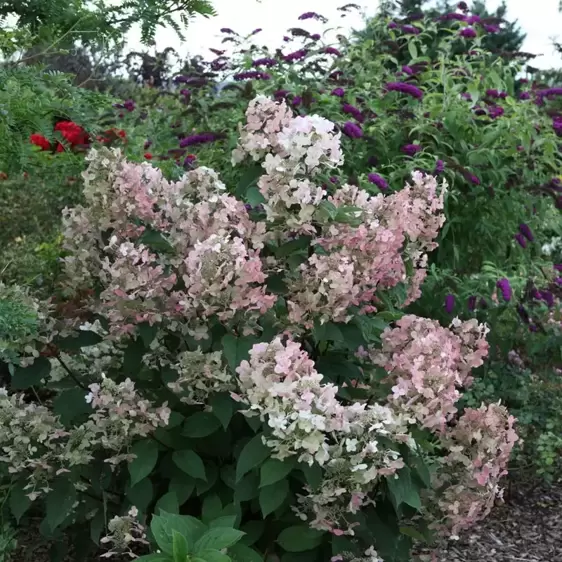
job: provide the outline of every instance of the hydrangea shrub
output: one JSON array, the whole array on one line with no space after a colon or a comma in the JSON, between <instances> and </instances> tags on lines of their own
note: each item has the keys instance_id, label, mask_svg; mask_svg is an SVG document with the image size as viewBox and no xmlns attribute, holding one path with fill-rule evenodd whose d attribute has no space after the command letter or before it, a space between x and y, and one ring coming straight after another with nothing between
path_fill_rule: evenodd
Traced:
<instances>
[{"instance_id":1,"label":"hydrangea shrub","mask_svg":"<svg viewBox=\"0 0 562 562\"><path fill-rule=\"evenodd\" d=\"M238 185L234 196L213 170L200 166L173 182L149 163L131 163L118 148L89 150L84 178L84 205L64 210L64 295L38 304L17 293L19 328L26 336L4 347L13 372L9 387L0 394L2 465L10 491L9 506L18 520L32 512L44 515L40 530L48 538L75 531L109 547L108 558L126 550L132 557L146 553L146 543L154 541L160 551L146 560L187 555L203 560L360 561L408 561L414 539L430 541L433 533L455 534L490 513L516 437L513 418L501 404L484 404L459 412L458 403L488 353L487 327L476 320L453 319L449 326L402 311L419 297L428 262L445 219L447 183L417 171L400 191L374 195L354 185L322 182L344 163L340 134L332 122L319 116L294 116L285 102L259 96L251 101L231 160L248 171L253 180Z\"/></svg>"}]
</instances>

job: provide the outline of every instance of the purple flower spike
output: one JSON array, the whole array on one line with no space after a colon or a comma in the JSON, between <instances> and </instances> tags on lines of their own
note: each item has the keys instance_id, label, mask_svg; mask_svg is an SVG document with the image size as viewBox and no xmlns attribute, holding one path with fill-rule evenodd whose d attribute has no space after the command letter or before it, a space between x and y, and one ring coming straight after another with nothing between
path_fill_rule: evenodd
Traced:
<instances>
[{"instance_id":1,"label":"purple flower spike","mask_svg":"<svg viewBox=\"0 0 562 562\"><path fill-rule=\"evenodd\" d=\"M478 15L470 15L472 16L468 16L466 20L470 25L472 25L476 23L481 23L481 17Z\"/></svg>"},{"instance_id":2,"label":"purple flower spike","mask_svg":"<svg viewBox=\"0 0 562 562\"><path fill-rule=\"evenodd\" d=\"M443 160L438 159L436 162L436 165L434 171L434 175L437 175L443 172L445 168L445 164Z\"/></svg>"},{"instance_id":3,"label":"purple flower spike","mask_svg":"<svg viewBox=\"0 0 562 562\"><path fill-rule=\"evenodd\" d=\"M309 37L313 40L316 41L320 40L321 36L320 34L316 33L314 34L313 34Z\"/></svg>"},{"instance_id":4,"label":"purple flower spike","mask_svg":"<svg viewBox=\"0 0 562 562\"><path fill-rule=\"evenodd\" d=\"M529 100L531 96L529 91L524 91L519 94L519 99L523 101L525 100Z\"/></svg>"},{"instance_id":5,"label":"purple flower spike","mask_svg":"<svg viewBox=\"0 0 562 562\"><path fill-rule=\"evenodd\" d=\"M475 38L477 35L476 31L471 27L466 27L461 30L460 30L459 34L461 37L468 38Z\"/></svg>"},{"instance_id":6,"label":"purple flower spike","mask_svg":"<svg viewBox=\"0 0 562 562\"><path fill-rule=\"evenodd\" d=\"M422 150L422 149L421 145L417 144L407 144L401 147L401 151L405 154L409 156L415 156L415 154Z\"/></svg>"},{"instance_id":7,"label":"purple flower spike","mask_svg":"<svg viewBox=\"0 0 562 562\"><path fill-rule=\"evenodd\" d=\"M329 54L336 56L341 56L341 52L336 48L334 47L327 47L324 49L324 53Z\"/></svg>"},{"instance_id":8,"label":"purple flower spike","mask_svg":"<svg viewBox=\"0 0 562 562\"><path fill-rule=\"evenodd\" d=\"M362 113L359 109L352 105L347 103L343 103L342 106L342 111L347 114L352 115L359 123L363 123L364 119L364 117Z\"/></svg>"},{"instance_id":9,"label":"purple flower spike","mask_svg":"<svg viewBox=\"0 0 562 562\"><path fill-rule=\"evenodd\" d=\"M339 87L332 90L331 95L336 96L341 98L342 97L345 95L345 91L343 88Z\"/></svg>"},{"instance_id":10,"label":"purple flower spike","mask_svg":"<svg viewBox=\"0 0 562 562\"><path fill-rule=\"evenodd\" d=\"M498 25L494 24L484 24L483 26L486 32L490 33L492 34L497 33L500 31L500 27Z\"/></svg>"},{"instance_id":11,"label":"purple flower spike","mask_svg":"<svg viewBox=\"0 0 562 562\"><path fill-rule=\"evenodd\" d=\"M471 312L475 310L476 306L477 297L475 296L470 296L468 299L468 310Z\"/></svg>"},{"instance_id":12,"label":"purple flower spike","mask_svg":"<svg viewBox=\"0 0 562 562\"><path fill-rule=\"evenodd\" d=\"M404 33L409 34L417 35L420 33L420 29L412 25L403 25L401 29Z\"/></svg>"},{"instance_id":13,"label":"purple flower spike","mask_svg":"<svg viewBox=\"0 0 562 562\"><path fill-rule=\"evenodd\" d=\"M306 57L308 53L308 49L300 49L296 51L283 56L284 60L287 62L293 62L299 60L300 60Z\"/></svg>"},{"instance_id":14,"label":"purple flower spike","mask_svg":"<svg viewBox=\"0 0 562 562\"><path fill-rule=\"evenodd\" d=\"M496 282L497 289L498 288L502 294L504 301L509 302L512 297L512 289L509 281L506 277L501 279Z\"/></svg>"},{"instance_id":15,"label":"purple flower spike","mask_svg":"<svg viewBox=\"0 0 562 562\"><path fill-rule=\"evenodd\" d=\"M444 307L447 314L451 314L453 311L455 307L455 299L454 295L450 294L448 294L445 298L445 302Z\"/></svg>"},{"instance_id":16,"label":"purple flower spike","mask_svg":"<svg viewBox=\"0 0 562 562\"><path fill-rule=\"evenodd\" d=\"M180 147L183 148L190 146L201 144L209 143L218 140L218 136L213 133L196 133L198 134L191 135L185 138L180 141Z\"/></svg>"},{"instance_id":17,"label":"purple flower spike","mask_svg":"<svg viewBox=\"0 0 562 562\"><path fill-rule=\"evenodd\" d=\"M277 61L272 58L267 57L263 58L257 59L252 62L252 66L255 67L263 66L268 67L272 67L276 65Z\"/></svg>"},{"instance_id":18,"label":"purple flower spike","mask_svg":"<svg viewBox=\"0 0 562 562\"><path fill-rule=\"evenodd\" d=\"M359 125L349 121L344 124L342 128L342 132L347 136L351 138L355 138L357 139L363 137L363 131Z\"/></svg>"},{"instance_id":19,"label":"purple flower spike","mask_svg":"<svg viewBox=\"0 0 562 562\"><path fill-rule=\"evenodd\" d=\"M403 82L392 82L385 85L385 89L388 91L394 91L407 94L417 99L423 99L423 91L419 88L411 84Z\"/></svg>"},{"instance_id":20,"label":"purple flower spike","mask_svg":"<svg viewBox=\"0 0 562 562\"><path fill-rule=\"evenodd\" d=\"M259 71L245 71L247 72L242 72L234 75L234 80L239 81L250 79L263 80L269 80L272 78L269 74Z\"/></svg>"},{"instance_id":21,"label":"purple flower spike","mask_svg":"<svg viewBox=\"0 0 562 562\"><path fill-rule=\"evenodd\" d=\"M390 29L395 29L399 26L398 25L396 22L392 21L388 23L387 28Z\"/></svg>"},{"instance_id":22,"label":"purple flower spike","mask_svg":"<svg viewBox=\"0 0 562 562\"><path fill-rule=\"evenodd\" d=\"M408 75L411 76L415 73L413 69L409 66L407 65L403 65L402 68L402 72L403 72Z\"/></svg>"},{"instance_id":23,"label":"purple flower spike","mask_svg":"<svg viewBox=\"0 0 562 562\"><path fill-rule=\"evenodd\" d=\"M373 184L377 186L381 191L386 191L388 188L388 183L383 177L376 173L371 173L369 174L368 175L368 181Z\"/></svg>"},{"instance_id":24,"label":"purple flower spike","mask_svg":"<svg viewBox=\"0 0 562 562\"><path fill-rule=\"evenodd\" d=\"M530 228L527 224L524 223L520 224L519 229L520 233L530 242L534 242L534 237Z\"/></svg>"},{"instance_id":25,"label":"purple flower spike","mask_svg":"<svg viewBox=\"0 0 562 562\"><path fill-rule=\"evenodd\" d=\"M514 236L515 239L521 247L525 249L527 245L527 242L524 236L520 233L519 233L515 235Z\"/></svg>"}]
</instances>

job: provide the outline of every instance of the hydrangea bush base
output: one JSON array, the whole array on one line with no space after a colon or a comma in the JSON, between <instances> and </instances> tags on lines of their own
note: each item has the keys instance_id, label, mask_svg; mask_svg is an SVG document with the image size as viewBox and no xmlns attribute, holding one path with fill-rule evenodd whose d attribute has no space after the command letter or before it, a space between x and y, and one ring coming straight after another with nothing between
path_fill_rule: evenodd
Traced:
<instances>
[{"instance_id":1,"label":"hydrangea bush base","mask_svg":"<svg viewBox=\"0 0 562 562\"><path fill-rule=\"evenodd\" d=\"M328 187L323 179L344 161L335 124L319 116L294 116L285 103L259 96L250 102L232 162L245 167L260 163L259 174L233 197L214 171L200 166L172 183L154 166L128 162L118 149L89 150L83 206L64 210L65 296L60 302L37 303L17 292L26 336L0 348L12 371L11 390L0 395L2 466L11 485L10 504L15 518L24 517L28 509L44 513L41 533L51 537L86 527L92 540L111 547L106 557L125 550L134 558L151 541L171 545L159 532L159 516L190 515L208 525L199 535L213 534L213 521L222 520L221 532L242 531L230 541L215 540L207 560L407 561L414 539L430 541L433 532L454 534L487 515L493 504L516 436L511 415L498 403L458 411L457 404L488 352L487 328L474 320L443 327L434 321L400 312L420 296L428 259L444 221L445 183L416 171L403 190L374 196L352 185ZM186 530L184 543L176 537L178 548L193 548Z\"/></svg>"}]
</instances>

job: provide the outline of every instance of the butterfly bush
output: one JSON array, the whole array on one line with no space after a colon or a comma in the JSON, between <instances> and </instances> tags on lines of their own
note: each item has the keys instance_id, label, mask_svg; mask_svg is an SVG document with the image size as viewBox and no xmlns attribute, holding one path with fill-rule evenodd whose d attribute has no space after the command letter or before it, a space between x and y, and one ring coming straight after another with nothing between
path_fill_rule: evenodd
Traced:
<instances>
[{"instance_id":1,"label":"butterfly bush","mask_svg":"<svg viewBox=\"0 0 562 562\"><path fill-rule=\"evenodd\" d=\"M84 180L84 205L63 211L64 288L74 308L28 303L32 323L15 348L21 366L42 354L50 367L44 377L53 385L77 384L84 391L85 413L79 423L64 425L48 406L29 401L25 394L0 393L2 461L10 474L24 475L26 494L34 500L49 493L53 479L100 460L121 484L125 467L137 459L137 446L153 436L159 447L169 447L157 437L186 411L224 420L215 399L239 402L235 408L263 429L262 444L272 458L320 470L318 485L305 484L297 494L293 514L314 529L347 539L358 551L335 554L331 560L381 561L376 544L362 543L356 518L372 509L385 485L400 479L412 459L430 457L417 443L424 434L439 446L430 460L436 468L427 511L438 530L456 532L486 515L500 491L499 483L515 440L514 419L498 404L458 412L458 402L471 380L471 370L482 365L488 351L485 325L455 319L447 329L436 321L398 312L420 296L428 259L444 221L443 211L446 183L417 171L402 189L373 195L353 184L323 183L322 177L342 164L341 133L334 124L316 115L294 117L287 104L259 96L250 103L231 160L236 166L250 160L261 165L257 186L264 203L256 208L232 196L214 171L200 166L171 182L149 163L130 163L117 148L90 149ZM316 342L319 327L366 330L382 313L391 314L395 324L365 336L369 345L350 344L347 372L335 381L320 364L323 342ZM145 539L135 513L110 520L106 542L130 553L130 545ZM79 351L57 348L63 335L79 339L85 332L94 339ZM88 479L74 482L77 492L88 491ZM251 342L243 354L231 341ZM283 252L292 243L300 248L293 254Z\"/></svg>"}]
</instances>

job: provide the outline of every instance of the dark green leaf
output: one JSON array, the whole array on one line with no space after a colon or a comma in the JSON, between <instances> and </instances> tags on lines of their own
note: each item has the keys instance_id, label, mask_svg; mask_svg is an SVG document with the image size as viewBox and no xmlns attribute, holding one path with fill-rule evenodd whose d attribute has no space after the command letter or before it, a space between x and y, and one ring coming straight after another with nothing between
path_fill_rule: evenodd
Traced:
<instances>
[{"instance_id":1,"label":"dark green leaf","mask_svg":"<svg viewBox=\"0 0 562 562\"><path fill-rule=\"evenodd\" d=\"M323 473L321 467L316 463L311 466L303 462L299 467L302 471L305 477L306 482L310 486L312 490L316 490L320 486L323 477Z\"/></svg>"},{"instance_id":2,"label":"dark green leaf","mask_svg":"<svg viewBox=\"0 0 562 562\"><path fill-rule=\"evenodd\" d=\"M73 505L76 500L76 491L73 482L67 477L63 477L58 479L54 482L52 491L48 495L46 499L46 519L52 532L64 521L71 511Z\"/></svg>"},{"instance_id":3,"label":"dark green leaf","mask_svg":"<svg viewBox=\"0 0 562 562\"><path fill-rule=\"evenodd\" d=\"M177 514L179 511L179 505L178 498L174 492L166 492L157 502L153 511L158 514L161 510L168 513Z\"/></svg>"},{"instance_id":4,"label":"dark green leaf","mask_svg":"<svg viewBox=\"0 0 562 562\"><path fill-rule=\"evenodd\" d=\"M27 495L28 492L23 489L23 483L16 483L10 491L9 503L11 511L18 524L21 518L31 505L31 501Z\"/></svg>"},{"instance_id":5,"label":"dark green leaf","mask_svg":"<svg viewBox=\"0 0 562 562\"><path fill-rule=\"evenodd\" d=\"M64 351L79 351L81 348L95 345L104 340L101 335L91 331L80 331L78 335L61 338L57 343L59 348Z\"/></svg>"},{"instance_id":6,"label":"dark green leaf","mask_svg":"<svg viewBox=\"0 0 562 562\"><path fill-rule=\"evenodd\" d=\"M412 481L410 471L408 467L404 467L397 472L395 476L388 476L387 479L388 487L395 506L397 509L403 503L407 504L416 509L421 510L421 500L416 486Z\"/></svg>"},{"instance_id":7,"label":"dark green leaf","mask_svg":"<svg viewBox=\"0 0 562 562\"><path fill-rule=\"evenodd\" d=\"M251 520L242 525L241 530L245 532L245 536L243 537L241 542L248 546L253 545L263 535L265 527L265 522L261 520Z\"/></svg>"},{"instance_id":8,"label":"dark green leaf","mask_svg":"<svg viewBox=\"0 0 562 562\"><path fill-rule=\"evenodd\" d=\"M15 373L11 381L11 386L12 390L23 390L40 383L42 379L47 378L51 370L51 364L48 358L42 357L36 358L33 364L25 368L19 367L16 368Z\"/></svg>"},{"instance_id":9,"label":"dark green leaf","mask_svg":"<svg viewBox=\"0 0 562 562\"><path fill-rule=\"evenodd\" d=\"M254 468L262 464L271 454L271 449L264 444L262 440L262 434L257 434L245 445L241 452L237 462L236 471L236 481L239 482L245 474Z\"/></svg>"},{"instance_id":10,"label":"dark green leaf","mask_svg":"<svg viewBox=\"0 0 562 562\"><path fill-rule=\"evenodd\" d=\"M272 484L284 478L295 468L296 464L294 458L289 458L282 461L275 459L269 459L261 466L260 473L260 487L267 486Z\"/></svg>"},{"instance_id":11,"label":"dark green leaf","mask_svg":"<svg viewBox=\"0 0 562 562\"><path fill-rule=\"evenodd\" d=\"M218 495L214 494L211 494L204 499L202 507L202 520L207 524L219 517L222 512L222 503Z\"/></svg>"},{"instance_id":12,"label":"dark green leaf","mask_svg":"<svg viewBox=\"0 0 562 562\"><path fill-rule=\"evenodd\" d=\"M193 438L201 438L209 436L221 427L221 422L216 416L208 412L198 412L186 419L182 433L182 435Z\"/></svg>"},{"instance_id":13,"label":"dark green leaf","mask_svg":"<svg viewBox=\"0 0 562 562\"><path fill-rule=\"evenodd\" d=\"M237 337L227 333L222 339L223 353L232 371L234 371L240 364L242 360L247 359L250 350L258 340L254 337Z\"/></svg>"},{"instance_id":14,"label":"dark green leaf","mask_svg":"<svg viewBox=\"0 0 562 562\"><path fill-rule=\"evenodd\" d=\"M170 242L165 238L163 234L157 231L147 228L139 238L139 243L146 245L150 249L158 253L172 253L174 249Z\"/></svg>"},{"instance_id":15,"label":"dark green leaf","mask_svg":"<svg viewBox=\"0 0 562 562\"><path fill-rule=\"evenodd\" d=\"M87 403L85 398L86 394L84 390L80 388L72 388L62 392L55 397L53 401L53 410L55 414L59 416L62 423L67 427L76 418L84 414L92 413L91 405Z\"/></svg>"},{"instance_id":16,"label":"dark green leaf","mask_svg":"<svg viewBox=\"0 0 562 562\"><path fill-rule=\"evenodd\" d=\"M211 396L210 401L210 406L211 406L213 415L217 417L226 431L234 412L234 402L228 393L219 393Z\"/></svg>"},{"instance_id":17,"label":"dark green leaf","mask_svg":"<svg viewBox=\"0 0 562 562\"><path fill-rule=\"evenodd\" d=\"M309 248L312 238L311 236L301 236L298 238L285 243L277 248L276 247L275 253L277 258L285 257L295 252L305 250Z\"/></svg>"},{"instance_id":18,"label":"dark green leaf","mask_svg":"<svg viewBox=\"0 0 562 562\"><path fill-rule=\"evenodd\" d=\"M156 336L158 329L158 325L156 324L151 325L145 321L144 323L138 324L137 327L138 332L146 348L148 348Z\"/></svg>"},{"instance_id":19,"label":"dark green leaf","mask_svg":"<svg viewBox=\"0 0 562 562\"><path fill-rule=\"evenodd\" d=\"M231 562L231 559L228 555L224 554L217 550L209 549L211 550L206 550L200 553L198 557L197 556L194 561L203 560L206 562Z\"/></svg>"},{"instance_id":20,"label":"dark green leaf","mask_svg":"<svg viewBox=\"0 0 562 562\"><path fill-rule=\"evenodd\" d=\"M133 461L128 464L128 467L131 480L131 486L133 486L151 474L152 471L156 465L158 458L158 444L151 439L147 438L134 444L131 451L136 457Z\"/></svg>"},{"instance_id":21,"label":"dark green leaf","mask_svg":"<svg viewBox=\"0 0 562 562\"><path fill-rule=\"evenodd\" d=\"M235 527L236 525L237 515L224 515L219 517L218 517L211 521L209 525L210 528L219 527Z\"/></svg>"},{"instance_id":22,"label":"dark green leaf","mask_svg":"<svg viewBox=\"0 0 562 562\"><path fill-rule=\"evenodd\" d=\"M181 451L177 451L173 453L173 461L180 469L190 476L197 479L205 480L207 479L204 465L198 454L191 450L185 450Z\"/></svg>"},{"instance_id":23,"label":"dark green leaf","mask_svg":"<svg viewBox=\"0 0 562 562\"><path fill-rule=\"evenodd\" d=\"M236 529L224 527L215 527L208 530L195 544L193 552L200 555L203 551L212 549L219 550L230 547L236 543L243 537L244 533L241 531Z\"/></svg>"},{"instance_id":24,"label":"dark green leaf","mask_svg":"<svg viewBox=\"0 0 562 562\"><path fill-rule=\"evenodd\" d=\"M148 477L139 482L134 486L129 488L126 493L127 497L131 502L134 505L141 511L145 510L153 499L153 486L151 481Z\"/></svg>"},{"instance_id":25,"label":"dark green leaf","mask_svg":"<svg viewBox=\"0 0 562 562\"><path fill-rule=\"evenodd\" d=\"M168 492L174 492L178 500L179 505L183 505L189 498L192 494L195 487L195 483L193 479L184 473L182 476L175 476L170 480L168 488Z\"/></svg>"},{"instance_id":26,"label":"dark green leaf","mask_svg":"<svg viewBox=\"0 0 562 562\"><path fill-rule=\"evenodd\" d=\"M239 543L229 548L229 554L233 562L263 562L263 557L254 550L248 546L244 544Z\"/></svg>"},{"instance_id":27,"label":"dark green leaf","mask_svg":"<svg viewBox=\"0 0 562 562\"><path fill-rule=\"evenodd\" d=\"M289 552L300 552L314 549L321 544L324 536L324 533L314 530L307 526L303 526L299 525L286 528L278 536L277 541L283 549Z\"/></svg>"},{"instance_id":28,"label":"dark green leaf","mask_svg":"<svg viewBox=\"0 0 562 562\"><path fill-rule=\"evenodd\" d=\"M135 562L171 562L172 559L167 555L162 553L155 553L153 554L142 556L139 558L135 559Z\"/></svg>"},{"instance_id":29,"label":"dark green leaf","mask_svg":"<svg viewBox=\"0 0 562 562\"><path fill-rule=\"evenodd\" d=\"M263 516L265 517L279 508L285 501L289 494L289 484L287 479L283 479L273 484L261 488L259 496L259 501Z\"/></svg>"}]
</instances>

